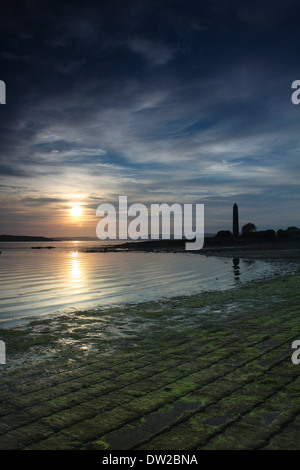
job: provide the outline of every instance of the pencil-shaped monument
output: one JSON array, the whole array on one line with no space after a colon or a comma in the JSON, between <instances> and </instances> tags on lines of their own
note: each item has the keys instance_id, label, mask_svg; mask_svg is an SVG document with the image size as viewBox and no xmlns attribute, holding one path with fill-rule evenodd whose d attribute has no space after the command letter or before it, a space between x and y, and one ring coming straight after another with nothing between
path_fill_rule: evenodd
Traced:
<instances>
[{"instance_id":1,"label":"pencil-shaped monument","mask_svg":"<svg viewBox=\"0 0 300 470\"><path fill-rule=\"evenodd\" d=\"M233 207L233 234L235 237L239 237L239 226L238 211L238 207L236 203L235 203Z\"/></svg>"}]
</instances>

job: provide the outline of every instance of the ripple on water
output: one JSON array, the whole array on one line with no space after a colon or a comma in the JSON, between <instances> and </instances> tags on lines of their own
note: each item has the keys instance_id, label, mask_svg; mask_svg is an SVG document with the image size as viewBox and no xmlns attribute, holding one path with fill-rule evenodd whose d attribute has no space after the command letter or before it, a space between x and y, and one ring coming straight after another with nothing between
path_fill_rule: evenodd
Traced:
<instances>
[{"instance_id":1,"label":"ripple on water","mask_svg":"<svg viewBox=\"0 0 300 470\"><path fill-rule=\"evenodd\" d=\"M205 291L229 289L244 282L274 274L274 266L262 261L250 260L234 260L210 257L188 253L126 253L122 252L90 253L64 249L48 250L11 249L2 251L0 267L0 320L2 328L15 324L22 320L62 312L70 312L99 306L103 307L131 302L149 301L176 296L193 294Z\"/></svg>"}]
</instances>

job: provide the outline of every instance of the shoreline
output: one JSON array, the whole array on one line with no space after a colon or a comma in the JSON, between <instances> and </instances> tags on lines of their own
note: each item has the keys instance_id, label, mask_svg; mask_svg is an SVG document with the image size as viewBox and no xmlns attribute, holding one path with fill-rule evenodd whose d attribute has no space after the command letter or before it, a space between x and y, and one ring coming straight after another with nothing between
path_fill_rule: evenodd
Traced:
<instances>
[{"instance_id":1,"label":"shoreline","mask_svg":"<svg viewBox=\"0 0 300 470\"><path fill-rule=\"evenodd\" d=\"M258 259L265 260L300 260L300 242L292 242L250 243L242 242L234 244L211 241L206 240L203 249L196 251L185 251L185 242L181 240L159 240L157 241L145 241L129 242L112 245L108 245L86 249L83 249L84 252L91 253L102 252L100 253L111 252L132 252L175 253L190 253L208 256L212 256L238 258Z\"/></svg>"}]
</instances>

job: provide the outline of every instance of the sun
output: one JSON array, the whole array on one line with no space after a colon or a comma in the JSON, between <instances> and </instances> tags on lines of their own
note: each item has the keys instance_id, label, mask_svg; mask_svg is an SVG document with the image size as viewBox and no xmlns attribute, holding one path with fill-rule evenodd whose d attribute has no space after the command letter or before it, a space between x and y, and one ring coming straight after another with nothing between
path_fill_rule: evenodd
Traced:
<instances>
[{"instance_id":1,"label":"sun","mask_svg":"<svg viewBox=\"0 0 300 470\"><path fill-rule=\"evenodd\" d=\"M72 216L76 218L80 217L82 213L82 208L78 205L74 205L70 210Z\"/></svg>"}]
</instances>

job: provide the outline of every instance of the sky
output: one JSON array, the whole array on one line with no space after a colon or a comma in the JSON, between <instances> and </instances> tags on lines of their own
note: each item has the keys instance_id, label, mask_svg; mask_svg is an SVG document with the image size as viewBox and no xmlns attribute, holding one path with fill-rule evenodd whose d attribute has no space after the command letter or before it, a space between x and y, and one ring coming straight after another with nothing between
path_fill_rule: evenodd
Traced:
<instances>
[{"instance_id":1,"label":"sky","mask_svg":"<svg viewBox=\"0 0 300 470\"><path fill-rule=\"evenodd\" d=\"M299 45L300 41L299 17L300 4L297 0L151 0L67 1L12 0L0 2L0 79L6 83L6 104L0 105L0 234L59 236L96 236L96 208L103 203L117 204L119 195L126 195L129 203L205 204L205 233L232 229L232 207L235 202L239 205L240 226L251 221L260 230L300 226L300 162L300 106L292 104L292 82L300 79ZM81 208L81 214L73 210L76 206Z\"/></svg>"}]
</instances>

